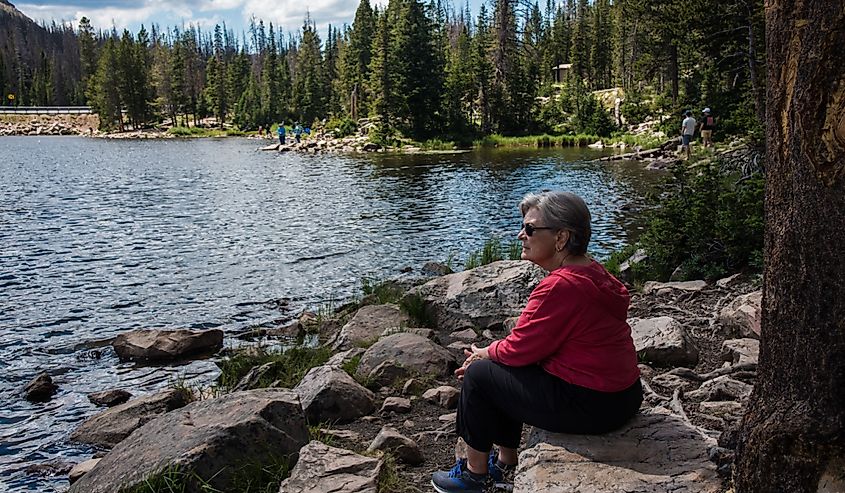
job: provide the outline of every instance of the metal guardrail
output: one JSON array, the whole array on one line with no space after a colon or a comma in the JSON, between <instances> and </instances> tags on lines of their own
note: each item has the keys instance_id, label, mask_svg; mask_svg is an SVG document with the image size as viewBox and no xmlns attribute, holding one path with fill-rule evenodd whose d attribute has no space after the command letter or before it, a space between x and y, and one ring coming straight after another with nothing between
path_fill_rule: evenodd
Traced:
<instances>
[{"instance_id":1,"label":"metal guardrail","mask_svg":"<svg viewBox=\"0 0 845 493\"><path fill-rule=\"evenodd\" d=\"M74 114L91 114L93 112L90 106L0 106L0 114Z\"/></svg>"}]
</instances>

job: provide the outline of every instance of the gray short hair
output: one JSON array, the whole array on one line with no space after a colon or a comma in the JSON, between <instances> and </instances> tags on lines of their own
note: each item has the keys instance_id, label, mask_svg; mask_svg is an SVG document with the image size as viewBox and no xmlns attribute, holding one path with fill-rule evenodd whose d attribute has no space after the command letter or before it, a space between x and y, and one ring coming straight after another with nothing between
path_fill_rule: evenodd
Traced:
<instances>
[{"instance_id":1,"label":"gray short hair","mask_svg":"<svg viewBox=\"0 0 845 493\"><path fill-rule=\"evenodd\" d=\"M524 217L530 208L536 208L545 222L544 226L570 231L570 238L566 246L567 250L576 255L582 255L586 253L591 236L591 216L588 208L584 200L575 194L569 192L553 191L544 191L538 194L529 193L522 200L519 205L520 212Z\"/></svg>"}]
</instances>

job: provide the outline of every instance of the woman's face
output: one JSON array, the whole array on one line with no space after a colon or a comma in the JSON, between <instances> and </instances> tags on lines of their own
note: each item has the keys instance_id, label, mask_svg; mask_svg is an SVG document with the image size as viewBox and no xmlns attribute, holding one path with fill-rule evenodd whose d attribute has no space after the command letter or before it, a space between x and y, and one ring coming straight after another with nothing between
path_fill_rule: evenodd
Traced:
<instances>
[{"instance_id":1,"label":"woman's face","mask_svg":"<svg viewBox=\"0 0 845 493\"><path fill-rule=\"evenodd\" d=\"M539 228L548 228L549 226L545 224L537 208L530 208L525 215L523 219L523 227L518 235L518 239L522 241L523 245L521 256L522 260L529 260L549 271L553 270L558 267L557 251L556 247L563 247L559 243L562 235L558 229L536 229ZM533 235L529 236L526 232L525 225L530 225L534 228Z\"/></svg>"}]
</instances>

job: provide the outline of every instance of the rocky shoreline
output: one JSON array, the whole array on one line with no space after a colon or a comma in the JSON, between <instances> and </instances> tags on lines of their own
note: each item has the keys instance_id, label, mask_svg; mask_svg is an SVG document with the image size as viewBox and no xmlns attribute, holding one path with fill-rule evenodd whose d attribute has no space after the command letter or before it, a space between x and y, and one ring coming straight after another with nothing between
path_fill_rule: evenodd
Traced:
<instances>
[{"instance_id":1,"label":"rocky shoreline","mask_svg":"<svg viewBox=\"0 0 845 493\"><path fill-rule=\"evenodd\" d=\"M71 492L105 492L130 487L165 471L188 471L224 491L240 478L238 471L250 464L265 464L281 454L299 460L278 491L426 491L431 471L452 467L455 455L454 410L460 385L450 373L462 360L462 348L505 336L543 272L528 262L501 261L464 272L393 282L399 303L378 303L373 297L339 308L333 315L304 313L293 324L242 338L319 334L321 346L332 355L287 389L263 378L279 370L271 363L256 365L228 392L175 389L129 399L129 395L104 393L88 397L111 407L80 424L71 440L92 445L103 452L73 468ZM732 433L754 384L759 344L760 302L759 279L735 276L715 282L648 283L633 297L629 314L646 394L640 415L620 431L599 437L554 435L527 427L513 491L552 492L587 484L596 492L631 491L726 492L732 457ZM222 349L221 331L132 331L113 341L118 354L141 364L196 357ZM39 400L47 400L56 387L48 375L41 375ZM189 492L198 487L195 479L188 478Z\"/></svg>"},{"instance_id":2,"label":"rocky shoreline","mask_svg":"<svg viewBox=\"0 0 845 493\"><path fill-rule=\"evenodd\" d=\"M95 114L70 114L48 115L10 115L0 115L0 136L54 136L65 135L88 136L99 136L99 117Z\"/></svg>"}]
</instances>

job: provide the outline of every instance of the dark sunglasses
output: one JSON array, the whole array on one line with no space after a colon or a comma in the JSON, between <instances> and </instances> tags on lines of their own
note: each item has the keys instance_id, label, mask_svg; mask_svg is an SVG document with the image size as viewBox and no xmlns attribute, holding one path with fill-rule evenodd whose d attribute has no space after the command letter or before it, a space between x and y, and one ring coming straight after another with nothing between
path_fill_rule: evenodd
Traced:
<instances>
[{"instance_id":1,"label":"dark sunglasses","mask_svg":"<svg viewBox=\"0 0 845 493\"><path fill-rule=\"evenodd\" d=\"M524 230L526 235L530 237L533 236L534 232L538 230L553 230L557 228L549 227L536 227L531 224L525 223L522 226L522 230Z\"/></svg>"}]
</instances>

